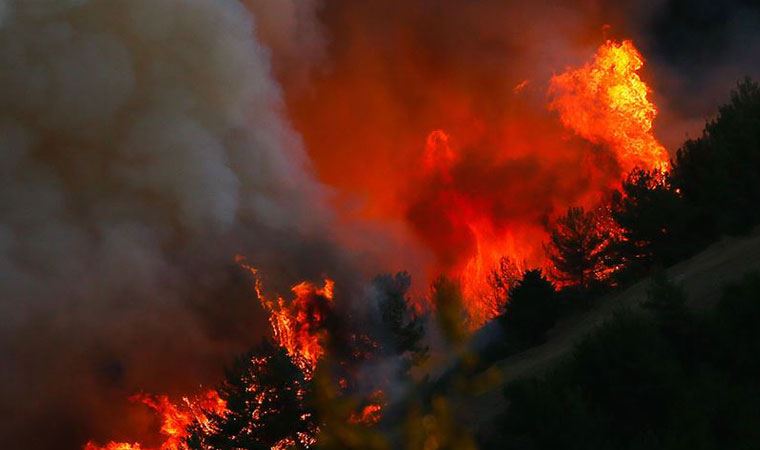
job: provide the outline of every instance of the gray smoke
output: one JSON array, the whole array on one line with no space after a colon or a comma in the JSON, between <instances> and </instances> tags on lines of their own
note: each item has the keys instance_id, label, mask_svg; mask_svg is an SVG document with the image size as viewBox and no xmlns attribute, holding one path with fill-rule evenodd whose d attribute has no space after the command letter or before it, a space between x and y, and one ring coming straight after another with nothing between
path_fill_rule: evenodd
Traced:
<instances>
[{"instance_id":1,"label":"gray smoke","mask_svg":"<svg viewBox=\"0 0 760 450\"><path fill-rule=\"evenodd\" d=\"M233 264L234 254L243 253L270 278L269 285L279 288L300 277L318 277L341 259L331 242L325 189L314 179L302 143L285 118L281 90L273 78L269 50L258 41L253 15L236 0L1 0L0 5L0 283L0 350L4 362L0 380L0 443L3 448L75 448L89 438L117 438L135 425L123 408L125 396L137 390L183 392L213 381L226 361L267 331L246 279ZM294 2L266 1L254 5L268 39L283 48L283 61L297 61L299 52L316 56L321 42L309 21L312 10Z\"/></svg>"}]
</instances>

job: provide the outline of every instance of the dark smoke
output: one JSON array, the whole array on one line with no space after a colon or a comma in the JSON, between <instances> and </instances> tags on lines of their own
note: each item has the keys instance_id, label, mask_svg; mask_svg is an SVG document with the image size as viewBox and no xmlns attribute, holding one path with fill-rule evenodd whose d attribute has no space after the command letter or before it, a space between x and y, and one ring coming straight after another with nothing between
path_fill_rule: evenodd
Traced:
<instances>
[{"instance_id":1,"label":"dark smoke","mask_svg":"<svg viewBox=\"0 0 760 450\"><path fill-rule=\"evenodd\" d=\"M300 138L286 120L280 87L273 79L269 50L257 41L253 15L238 1L194 0L14 0L0 2L0 152L3 183L0 192L0 290L3 324L0 330L0 351L4 362L0 378L0 448L76 448L90 438L139 439L131 432L148 428L146 418L127 406L126 398L137 391L188 393L216 381L224 364L269 330L245 277L232 261L236 253L243 253L266 274L268 285L282 289L301 277L316 278L343 264L332 242L326 189L313 177ZM293 62L310 54L311 37L300 32L310 10L299 13L299 23L287 21L286 2L264 2L254 9L272 22L260 25Z\"/></svg>"}]
</instances>

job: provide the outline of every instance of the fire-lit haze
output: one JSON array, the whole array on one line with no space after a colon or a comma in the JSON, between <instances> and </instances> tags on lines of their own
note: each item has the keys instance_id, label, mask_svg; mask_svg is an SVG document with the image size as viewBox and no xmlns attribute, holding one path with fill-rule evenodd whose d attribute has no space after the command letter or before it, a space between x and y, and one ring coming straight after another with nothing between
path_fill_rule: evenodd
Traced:
<instances>
[{"instance_id":1,"label":"fire-lit haze","mask_svg":"<svg viewBox=\"0 0 760 450\"><path fill-rule=\"evenodd\" d=\"M649 99L650 89L639 75L645 61L631 41L607 41L579 68L566 68L549 80L547 101L541 107L558 112L557 116L545 115L543 110L533 110L518 97L528 84L524 81L514 87L513 106L525 111L500 123L479 122L480 130L465 132L462 139L446 130L433 130L413 148L407 151L411 170L400 169L398 177L386 177L376 200L371 193L369 211L379 206L391 192L397 195L385 214L406 224L419 242L434 254L434 259L422 276L444 272L462 283L471 327L476 328L499 313L501 306L490 294L489 276L498 266L501 259L506 258L520 271L530 267L545 267L546 261L543 246L547 239L547 228L557 216L573 205L593 207L635 167L665 170L669 165L669 154L651 133L657 108ZM372 166L362 172L372 180ZM482 141L494 135L500 136L496 142ZM484 135L471 143L473 133Z\"/></svg>"},{"instance_id":2,"label":"fire-lit haze","mask_svg":"<svg viewBox=\"0 0 760 450\"><path fill-rule=\"evenodd\" d=\"M512 4L497 7L493 1L456 6L458 15L443 14L444 5L427 12L424 8L338 3L326 5L324 15L337 40L329 48L333 60L324 74L317 74L310 89L288 98L292 114L322 179L338 188L337 208L344 215L379 222L405 244L383 255L388 267L411 270L423 295L431 278L444 273L462 282L472 328L497 314L501 305L489 294L488 277L504 256L519 270L546 265L544 246L549 224L570 206L594 207L634 167L667 169L670 156L652 133L657 110L644 71L645 58L630 40L604 40L604 22L595 22L600 11L590 6L584 15L558 6L543 8ZM387 26L392 30L375 35L355 27L366 21L371 26ZM529 22L532 26L508 31L502 25L514 23L513 16ZM462 37L469 29L489 44L477 45ZM551 33L542 15L549 15L563 34ZM383 18L395 13L393 24Z\"/></svg>"},{"instance_id":3,"label":"fire-lit haze","mask_svg":"<svg viewBox=\"0 0 760 450\"><path fill-rule=\"evenodd\" d=\"M489 294L489 276L504 258L512 262L519 273L529 267L546 265L542 244L547 238L546 227L556 213L573 204L547 188L559 189L559 185L527 184L517 190L511 186L524 183L519 171L532 168L511 151L511 144L506 142L484 161L467 168L480 158L475 148L468 154L456 149L446 131L434 130L428 136L418 162L419 174L407 188L417 196L408 206L407 217L420 239L441 257L431 270L445 272L462 283L469 326L475 329L497 315L503 306ZM564 152L581 152L581 165L573 168L577 172L590 175L596 171L597 183L569 187L577 192L570 200L588 202L592 206L621 181L621 177L634 168L668 170L668 153L650 132L657 108L648 99L649 89L637 72L644 66L642 57L631 41L606 41L582 68L570 68L550 80L551 101L546 107L559 111L561 124L600 147L558 142L546 159L561 159ZM327 279L321 288L305 281L292 287L293 300L267 298L255 268L239 255L235 260L254 278L253 291L268 314L274 338L308 378L325 352L325 321L334 299L334 281ZM160 431L167 437L160 450L179 450L190 421L164 396L144 402L161 413L164 423ZM352 420L375 423L383 409L377 402L364 407ZM601 152L609 161L604 167L591 164L582 152ZM112 442L102 449L138 448L126 443ZM549 196L545 204L531 204L530 200L538 195ZM526 136L523 145L536 145L534 139ZM508 216L513 208L522 208L524 213ZM99 450L91 442L85 450Z\"/></svg>"},{"instance_id":4,"label":"fire-lit haze","mask_svg":"<svg viewBox=\"0 0 760 450\"><path fill-rule=\"evenodd\" d=\"M407 270L397 290L420 311L436 308L428 299L431 281L442 274L462 283L469 330L477 329L502 310L503 297L495 296L488 278L499 266L518 276L524 269L547 268L547 230L571 205L592 209L606 199L633 167L667 170L670 156L687 133L694 134L738 77L757 65L758 41L738 38L757 28L757 22L737 20L749 1L712 2L726 17L709 35L720 37L722 53L699 39L705 8L685 7L682 0L530 2L503 0L0 0L0 314L0 356L5 361L0 376L0 448L116 450L182 450L189 425L226 412L224 402L213 389L235 358L269 336L308 380L320 360L330 359L327 317L338 316L361 332L377 317L373 276ZM351 422L377 423L394 393L367 382ZM392 380L398 363L381 360L350 370ZM376 350L388 343L359 334L350 337Z\"/></svg>"}]
</instances>

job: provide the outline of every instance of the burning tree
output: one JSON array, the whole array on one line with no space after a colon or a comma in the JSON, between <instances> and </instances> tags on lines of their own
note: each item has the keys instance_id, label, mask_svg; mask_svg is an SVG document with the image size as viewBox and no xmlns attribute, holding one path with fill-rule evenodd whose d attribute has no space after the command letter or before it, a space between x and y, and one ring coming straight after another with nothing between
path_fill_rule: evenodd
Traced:
<instances>
[{"instance_id":1,"label":"burning tree","mask_svg":"<svg viewBox=\"0 0 760 450\"><path fill-rule=\"evenodd\" d=\"M306 448L315 443L317 427L314 411L308 407L305 399L310 389L310 385L303 372L293 361L284 349L265 340L256 348L237 360L232 369L228 371L219 394L227 403L226 413L212 415L206 425L195 423L186 442L189 450L263 449Z\"/></svg>"},{"instance_id":2,"label":"burning tree","mask_svg":"<svg viewBox=\"0 0 760 450\"><path fill-rule=\"evenodd\" d=\"M490 301L494 306L501 309L506 305L509 299L509 290L518 283L522 276L519 266L510 258L506 257L502 257L497 268L493 269L488 279L489 284L492 289Z\"/></svg>"},{"instance_id":3,"label":"burning tree","mask_svg":"<svg viewBox=\"0 0 760 450\"><path fill-rule=\"evenodd\" d=\"M550 243L546 247L547 254L553 265L554 271L553 275L563 284L579 287L583 289L588 289L601 282L605 281L616 268L611 256L614 226L598 211L585 212L583 208L577 207L570 207L566 214L557 220L550 234Z\"/></svg>"}]
</instances>

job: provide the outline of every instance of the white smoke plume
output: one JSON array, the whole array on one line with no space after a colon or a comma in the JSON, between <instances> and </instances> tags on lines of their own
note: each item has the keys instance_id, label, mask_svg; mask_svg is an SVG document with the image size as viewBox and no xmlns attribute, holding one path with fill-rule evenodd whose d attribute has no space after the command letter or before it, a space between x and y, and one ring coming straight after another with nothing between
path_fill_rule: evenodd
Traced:
<instances>
[{"instance_id":1,"label":"white smoke plume","mask_svg":"<svg viewBox=\"0 0 760 450\"><path fill-rule=\"evenodd\" d=\"M237 0L0 0L0 299L0 354L4 362L0 380L1 448L75 448L92 435L112 436L133 426L118 405L131 389L187 389L216 376L223 360L266 332L244 278L234 270L233 257L239 251L284 285L299 276L319 276L335 257L327 230L332 219L325 201L326 191L311 175L308 158L298 137L285 118L281 91L272 74L270 50L257 41L257 25L271 41L286 48L292 61L299 50L318 55L318 29L309 22L313 8L302 9L297 2L251 2L265 22L257 24L249 8Z\"/></svg>"}]
</instances>

